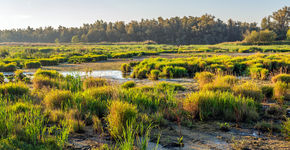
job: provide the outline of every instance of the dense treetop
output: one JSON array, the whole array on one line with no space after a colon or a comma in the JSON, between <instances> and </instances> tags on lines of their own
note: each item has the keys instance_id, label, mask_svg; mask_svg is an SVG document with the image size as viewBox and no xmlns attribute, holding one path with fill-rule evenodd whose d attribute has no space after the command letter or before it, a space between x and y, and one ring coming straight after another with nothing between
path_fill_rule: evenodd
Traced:
<instances>
[{"instance_id":1,"label":"dense treetop","mask_svg":"<svg viewBox=\"0 0 290 150\"><path fill-rule=\"evenodd\" d=\"M263 19L261 23L261 28L257 26L257 23L251 23L236 21L229 19L226 23L218 19L211 15L206 14L200 17L194 17L190 16L186 17L174 17L165 19L165 18L160 17L156 19L143 19L140 21L133 21L126 23L122 21L112 22L106 22L99 20L92 24L84 24L80 28L73 27L69 28L60 26L56 29L51 27L39 28L34 29L30 27L26 29L20 29L4 30L0 31L0 42L78 42L117 42L140 41L152 40L158 43L169 44L213 44L223 42L238 41L243 40L245 33L250 33L251 31L270 30L275 32L277 41L286 39L286 34L289 27L289 16L290 7L285 7L275 12L272 15Z\"/></svg>"}]
</instances>

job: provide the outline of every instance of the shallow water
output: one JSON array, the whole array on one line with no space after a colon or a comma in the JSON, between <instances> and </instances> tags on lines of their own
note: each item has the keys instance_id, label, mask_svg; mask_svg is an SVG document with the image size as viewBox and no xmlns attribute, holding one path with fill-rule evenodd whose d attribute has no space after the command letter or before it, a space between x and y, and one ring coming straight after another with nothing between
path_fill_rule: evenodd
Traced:
<instances>
[{"instance_id":1,"label":"shallow water","mask_svg":"<svg viewBox=\"0 0 290 150\"><path fill-rule=\"evenodd\" d=\"M61 74L65 76L69 75L76 76L78 75L82 77L86 76L95 77L99 77L111 79L120 80L124 80L127 78L124 78L121 71L117 70L99 70L97 71L93 71L89 73L88 72L80 71L66 71L60 72Z\"/></svg>"},{"instance_id":2,"label":"shallow water","mask_svg":"<svg viewBox=\"0 0 290 150\"><path fill-rule=\"evenodd\" d=\"M65 76L70 75L75 76L86 77L84 76L94 77L98 77L110 79L115 80L122 82L124 82L130 80L138 81L141 79L137 79L129 78L129 76L124 76L124 74L119 70L96 70L91 72L79 71L60 71L58 72ZM160 79L160 81L164 81L179 82L192 82L193 80L193 78L176 78L172 79ZM33 78L33 76L34 72L24 72L24 74L32 78ZM10 76L15 74L12 72L4 72L2 73L6 76ZM6 77L5 82L7 81L8 83L8 79ZM147 80L149 79L145 79L143 80Z\"/></svg>"}]
</instances>

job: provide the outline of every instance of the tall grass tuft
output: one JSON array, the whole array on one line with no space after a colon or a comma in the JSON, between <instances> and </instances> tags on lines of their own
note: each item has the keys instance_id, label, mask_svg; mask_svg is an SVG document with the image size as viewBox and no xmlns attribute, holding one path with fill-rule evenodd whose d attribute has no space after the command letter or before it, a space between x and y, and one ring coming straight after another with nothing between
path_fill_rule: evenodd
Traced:
<instances>
[{"instance_id":1,"label":"tall grass tuft","mask_svg":"<svg viewBox=\"0 0 290 150\"><path fill-rule=\"evenodd\" d=\"M209 83L213 81L214 79L214 74L213 74L209 72L199 72L201 73L197 73L195 74L195 78L198 82L200 87L202 88L204 85Z\"/></svg>"},{"instance_id":2,"label":"tall grass tuft","mask_svg":"<svg viewBox=\"0 0 290 150\"><path fill-rule=\"evenodd\" d=\"M90 78L86 78L83 82L83 88L86 89L96 87L106 86L109 85L109 81L108 83L107 79L102 78L98 78L88 77Z\"/></svg>"},{"instance_id":3,"label":"tall grass tuft","mask_svg":"<svg viewBox=\"0 0 290 150\"><path fill-rule=\"evenodd\" d=\"M280 100L281 104L285 99L285 101L289 101L290 99L290 91L289 84L288 84L285 82L277 81L274 85L274 94L275 98L279 99L277 100Z\"/></svg>"},{"instance_id":4,"label":"tall grass tuft","mask_svg":"<svg viewBox=\"0 0 290 150\"><path fill-rule=\"evenodd\" d=\"M3 94L1 95L7 97L5 98L13 99L13 100L23 96L24 95L28 95L29 93L29 88L24 83L20 82L14 83L10 82L5 84L0 85L0 94Z\"/></svg>"},{"instance_id":5,"label":"tall grass tuft","mask_svg":"<svg viewBox=\"0 0 290 150\"><path fill-rule=\"evenodd\" d=\"M48 108L53 109L64 109L72 104L73 96L71 92L70 91L62 90L51 90L45 97L43 101L43 102Z\"/></svg>"},{"instance_id":6,"label":"tall grass tuft","mask_svg":"<svg viewBox=\"0 0 290 150\"><path fill-rule=\"evenodd\" d=\"M235 85L233 88L233 93L234 91L235 95L240 95L244 97L252 98L258 102L261 102L263 98L262 90L255 84L248 81L244 83L239 85Z\"/></svg>"},{"instance_id":7,"label":"tall grass tuft","mask_svg":"<svg viewBox=\"0 0 290 150\"><path fill-rule=\"evenodd\" d=\"M113 101L109 107L109 113L107 117L108 124L108 128L109 132L114 138L119 138L117 137L122 136L122 134L126 128L126 123L128 122L132 122L136 119L138 112L136 106L128 103L126 102L119 101L117 100L118 101Z\"/></svg>"},{"instance_id":8,"label":"tall grass tuft","mask_svg":"<svg viewBox=\"0 0 290 150\"><path fill-rule=\"evenodd\" d=\"M228 92L219 92L203 91L199 91L201 92L196 92L188 95L186 99L184 100L183 105L184 110L185 110L191 114L194 118L197 118L201 120L216 119L223 119L229 121L248 121L255 120L258 118L258 114L256 111L256 106L254 100L250 98L237 97L232 94Z\"/></svg>"}]
</instances>

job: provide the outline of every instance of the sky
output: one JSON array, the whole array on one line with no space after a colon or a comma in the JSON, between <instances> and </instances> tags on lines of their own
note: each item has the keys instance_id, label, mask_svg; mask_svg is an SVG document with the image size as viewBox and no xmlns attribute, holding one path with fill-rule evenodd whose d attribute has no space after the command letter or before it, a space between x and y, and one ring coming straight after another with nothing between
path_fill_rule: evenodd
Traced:
<instances>
[{"instance_id":1,"label":"sky","mask_svg":"<svg viewBox=\"0 0 290 150\"><path fill-rule=\"evenodd\" d=\"M161 17L168 18L178 16L200 16L206 13L213 15L221 20L226 21L230 18L234 20L259 23L263 17L270 15L275 11L285 6L290 6L290 0L0 0L0 29L25 28L29 26L34 28L39 27L48 27L46 26L58 27L59 25L67 27L77 27L81 26L85 23L93 23L97 20L112 21L123 21L128 22L132 20L151 19Z\"/></svg>"}]
</instances>

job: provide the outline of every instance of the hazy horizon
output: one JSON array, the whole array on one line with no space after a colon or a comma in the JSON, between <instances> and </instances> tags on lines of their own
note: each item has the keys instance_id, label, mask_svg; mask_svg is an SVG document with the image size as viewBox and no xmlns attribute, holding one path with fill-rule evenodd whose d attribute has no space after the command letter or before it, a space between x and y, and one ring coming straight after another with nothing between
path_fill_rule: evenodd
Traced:
<instances>
[{"instance_id":1,"label":"hazy horizon","mask_svg":"<svg viewBox=\"0 0 290 150\"><path fill-rule=\"evenodd\" d=\"M151 0L144 1L138 0L124 0L121 2L117 0L109 0L105 1L95 0L64 0L60 1L54 0L47 1L43 0L12 0L8 1L0 2L0 30L5 29L26 28L29 26L34 28L51 26L54 27L62 26L69 27L77 27L81 26L85 23L93 23L97 20L112 21L123 21L128 22L132 20L151 19L160 17L167 18L178 16L180 17L187 16L200 16L207 13L215 16L225 22L229 19L246 22L256 22L259 24L262 18L283 7L290 5L290 1L282 0L257 0L253 1L247 0L240 2L237 0L211 0L197 1L181 0L177 1L171 0L161 0L157 1Z\"/></svg>"}]
</instances>

